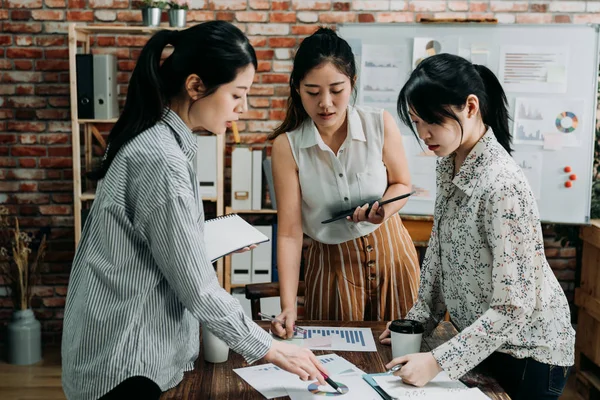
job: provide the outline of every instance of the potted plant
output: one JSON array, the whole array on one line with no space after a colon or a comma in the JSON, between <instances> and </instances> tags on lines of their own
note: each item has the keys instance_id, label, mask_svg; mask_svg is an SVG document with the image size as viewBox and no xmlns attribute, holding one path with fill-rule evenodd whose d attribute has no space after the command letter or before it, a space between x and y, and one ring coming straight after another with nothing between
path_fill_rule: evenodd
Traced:
<instances>
[{"instance_id":1,"label":"potted plant","mask_svg":"<svg viewBox=\"0 0 600 400\"><path fill-rule=\"evenodd\" d=\"M36 319L31 307L32 289L36 280L39 265L44 256L46 248L46 238L44 234L35 252L32 248L34 244L32 236L20 230L18 219L14 218L15 224L14 228L10 228L8 209L0 205L0 274L8 285L13 302L14 308L11 322L8 324L7 335L8 362L17 365L28 365L33 364L41 360L41 329L40 322Z\"/></svg>"},{"instance_id":2,"label":"potted plant","mask_svg":"<svg viewBox=\"0 0 600 400\"><path fill-rule=\"evenodd\" d=\"M141 0L140 6L142 13L143 24L146 26L150 26L154 27L159 26L161 21L162 11L166 6L166 1L146 0Z\"/></svg>"},{"instance_id":3,"label":"potted plant","mask_svg":"<svg viewBox=\"0 0 600 400\"><path fill-rule=\"evenodd\" d=\"M187 19L187 11L189 8L189 0L171 0L169 3L169 22L171 27L185 27Z\"/></svg>"}]
</instances>

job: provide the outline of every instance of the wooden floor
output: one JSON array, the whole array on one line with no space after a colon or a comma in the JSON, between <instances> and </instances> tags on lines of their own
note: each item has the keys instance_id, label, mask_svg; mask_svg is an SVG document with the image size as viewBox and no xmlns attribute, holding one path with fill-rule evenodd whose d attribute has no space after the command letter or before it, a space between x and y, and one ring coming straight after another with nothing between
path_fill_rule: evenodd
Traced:
<instances>
[{"instance_id":1,"label":"wooden floor","mask_svg":"<svg viewBox=\"0 0 600 400\"><path fill-rule=\"evenodd\" d=\"M4 360L0 361L0 399L5 400L65 400L61 385L60 353L57 348L45 349L44 360L37 364L32 366L16 366L7 364ZM583 400L575 393L574 380L574 375L572 374L561 400Z\"/></svg>"}]
</instances>

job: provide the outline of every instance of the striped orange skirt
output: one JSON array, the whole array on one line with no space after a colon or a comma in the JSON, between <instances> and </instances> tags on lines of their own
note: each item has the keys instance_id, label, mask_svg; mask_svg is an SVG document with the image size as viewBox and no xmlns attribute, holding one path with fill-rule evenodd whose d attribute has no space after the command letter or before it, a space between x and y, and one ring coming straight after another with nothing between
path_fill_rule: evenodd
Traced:
<instances>
[{"instance_id":1,"label":"striped orange skirt","mask_svg":"<svg viewBox=\"0 0 600 400\"><path fill-rule=\"evenodd\" d=\"M331 245L313 241L308 248L305 269L305 318L312 320L340 320L387 321L404 317L417 299L420 274L418 256L410 235L402 223L400 216L396 214L385 221L377 230L365 236L339 244Z\"/></svg>"}]
</instances>

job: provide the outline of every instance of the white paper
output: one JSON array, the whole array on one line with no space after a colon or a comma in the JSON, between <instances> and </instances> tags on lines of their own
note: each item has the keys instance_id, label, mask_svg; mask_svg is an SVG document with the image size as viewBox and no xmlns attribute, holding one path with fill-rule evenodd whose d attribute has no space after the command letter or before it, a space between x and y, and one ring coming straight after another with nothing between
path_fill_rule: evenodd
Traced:
<instances>
[{"instance_id":1,"label":"white paper","mask_svg":"<svg viewBox=\"0 0 600 400\"><path fill-rule=\"evenodd\" d=\"M433 38L415 37L413 41L413 61L412 65L413 69L422 61L426 58L443 52L447 52L442 46L441 42Z\"/></svg>"},{"instance_id":2,"label":"white paper","mask_svg":"<svg viewBox=\"0 0 600 400\"><path fill-rule=\"evenodd\" d=\"M567 93L567 67L569 59L569 48L565 46L501 46L499 75L505 92L553 93Z\"/></svg>"},{"instance_id":3,"label":"white paper","mask_svg":"<svg viewBox=\"0 0 600 400\"><path fill-rule=\"evenodd\" d=\"M562 150L563 146L563 135L559 133L545 133L544 136L544 141L543 146L544 150L557 151Z\"/></svg>"},{"instance_id":4,"label":"white paper","mask_svg":"<svg viewBox=\"0 0 600 400\"><path fill-rule=\"evenodd\" d=\"M470 61L474 64L482 65L487 67L489 62L489 48L485 45L476 45L471 45L470 57Z\"/></svg>"},{"instance_id":5,"label":"white paper","mask_svg":"<svg viewBox=\"0 0 600 400\"><path fill-rule=\"evenodd\" d=\"M272 364L264 364L243 368L234 369L235 372L250 385L268 399L279 397L287 396L290 388L294 391L302 382L302 388L308 393L307 389L311 382L301 381L298 376L283 370ZM336 354L316 356L327 370L332 379L336 381L347 374L357 374L362 375L364 372L348 361Z\"/></svg>"},{"instance_id":6,"label":"white paper","mask_svg":"<svg viewBox=\"0 0 600 400\"><path fill-rule=\"evenodd\" d=\"M292 339L281 339L273 334L274 339L283 341L313 350L349 351L368 352L376 352L377 350L371 328L350 328L328 327L320 327L313 326L309 327L302 327L306 332L302 334L296 333Z\"/></svg>"},{"instance_id":7,"label":"white paper","mask_svg":"<svg viewBox=\"0 0 600 400\"><path fill-rule=\"evenodd\" d=\"M435 200L436 186L436 168L437 156L425 147L424 150L417 144L412 143L407 145L406 150L409 161L409 167L411 174L412 189L417 192L410 197L409 201L431 201Z\"/></svg>"},{"instance_id":8,"label":"white paper","mask_svg":"<svg viewBox=\"0 0 600 400\"><path fill-rule=\"evenodd\" d=\"M393 115L396 115L396 106L398 94L407 78L410 71L410 67L405 56L407 50L405 46L389 45L368 45L366 44L362 46L360 82L359 83L359 104L373 107L384 108Z\"/></svg>"},{"instance_id":9,"label":"white paper","mask_svg":"<svg viewBox=\"0 0 600 400\"><path fill-rule=\"evenodd\" d=\"M582 134L585 130L585 121L583 117L584 107L584 99L516 98L515 107L513 133L513 143L518 144L526 144L550 146L556 146L577 147L582 145ZM552 143L545 143L544 135L560 133L562 137L561 141L555 138L551 139Z\"/></svg>"},{"instance_id":10,"label":"white paper","mask_svg":"<svg viewBox=\"0 0 600 400\"><path fill-rule=\"evenodd\" d=\"M230 214L205 221L205 227L204 238L207 255L212 262L221 257L248 246L269 241L269 238L236 214Z\"/></svg>"},{"instance_id":11,"label":"white paper","mask_svg":"<svg viewBox=\"0 0 600 400\"><path fill-rule=\"evenodd\" d=\"M293 385L286 386L287 393L291 400L321 400L325 397L338 397L343 399L378 400L382 400L378 393L367 383L362 378L362 374L353 373L351 374L339 375L335 376L331 375L330 377L342 390L342 394L335 391L329 385L323 386L318 386L318 383L309 383L296 379Z\"/></svg>"},{"instance_id":12,"label":"white paper","mask_svg":"<svg viewBox=\"0 0 600 400\"><path fill-rule=\"evenodd\" d=\"M436 377L423 387L420 388L409 385L403 383L401 378L393 375L384 375L374 376L373 378L382 389L392 397L397 398L419 398L443 400L464 400L489 399L479 389L470 389L460 381L450 379L446 372L440 372Z\"/></svg>"},{"instance_id":13,"label":"white paper","mask_svg":"<svg viewBox=\"0 0 600 400\"><path fill-rule=\"evenodd\" d=\"M522 169L527 179L536 200L539 200L541 196L541 192L543 155L539 152L531 151L516 151L512 154L514 159Z\"/></svg>"}]
</instances>

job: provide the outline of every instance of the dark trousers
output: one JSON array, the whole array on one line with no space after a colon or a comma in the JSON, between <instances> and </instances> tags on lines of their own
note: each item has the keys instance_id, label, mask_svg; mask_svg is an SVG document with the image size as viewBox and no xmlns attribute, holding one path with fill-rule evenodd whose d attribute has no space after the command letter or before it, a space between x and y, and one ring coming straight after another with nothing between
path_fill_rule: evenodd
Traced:
<instances>
[{"instance_id":1,"label":"dark trousers","mask_svg":"<svg viewBox=\"0 0 600 400\"><path fill-rule=\"evenodd\" d=\"M513 400L558 400L564 389L571 367L566 367L544 364L534 360L532 358L520 359L515 358L507 354L496 352L481 363L481 371L495 378L502 387Z\"/></svg>"},{"instance_id":2,"label":"dark trousers","mask_svg":"<svg viewBox=\"0 0 600 400\"><path fill-rule=\"evenodd\" d=\"M153 381L145 377L137 376L126 379L105 395L98 400L126 400L130 399L157 400L160 398L162 392L159 386Z\"/></svg>"}]
</instances>

